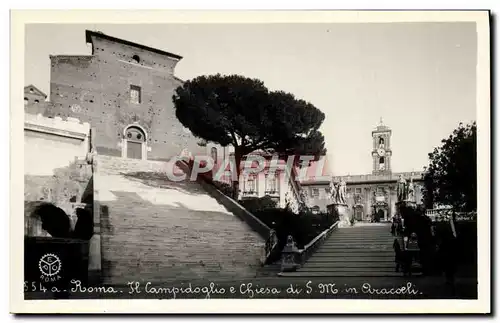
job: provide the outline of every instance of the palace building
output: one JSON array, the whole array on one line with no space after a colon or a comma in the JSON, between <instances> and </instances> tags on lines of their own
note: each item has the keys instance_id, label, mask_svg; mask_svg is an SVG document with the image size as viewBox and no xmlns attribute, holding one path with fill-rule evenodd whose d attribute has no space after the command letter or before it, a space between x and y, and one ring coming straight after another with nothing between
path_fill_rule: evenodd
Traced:
<instances>
[{"instance_id":1,"label":"palace building","mask_svg":"<svg viewBox=\"0 0 500 323\"><path fill-rule=\"evenodd\" d=\"M388 221L396 214L397 191L397 183L400 176L403 176L408 182L413 181L415 188L416 203L420 205L422 197L421 189L423 172L419 171L407 172L392 172L391 163L393 156L393 152L391 146L391 140L392 132L390 128L383 124L382 119L380 123L371 133L373 145L370 150L370 154L372 165L372 173L368 174L336 176L332 178L312 179L301 181L301 185L306 192L307 196L307 205L314 210L323 212L327 212L327 205L332 203L330 196L330 184L331 180L338 182L342 179L346 182L347 190L347 203L352 216L358 221L370 221L374 219L382 221Z\"/></svg>"}]
</instances>

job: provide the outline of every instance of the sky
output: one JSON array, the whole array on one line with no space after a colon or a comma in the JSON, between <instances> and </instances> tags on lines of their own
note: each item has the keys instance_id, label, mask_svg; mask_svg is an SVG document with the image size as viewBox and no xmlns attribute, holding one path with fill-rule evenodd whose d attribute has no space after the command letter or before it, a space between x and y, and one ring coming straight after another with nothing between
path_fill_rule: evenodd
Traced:
<instances>
[{"instance_id":1,"label":"sky","mask_svg":"<svg viewBox=\"0 0 500 323\"><path fill-rule=\"evenodd\" d=\"M262 80L269 89L286 91L311 103L324 112L326 117L321 129L325 136L329 167L333 175L363 174L372 172L372 143L371 132L382 118L385 125L391 128L392 168L393 172L422 170L428 163L428 154L462 122L468 123L476 119L476 83L477 39L475 22L424 23L387 23L271 24L155 24L120 25L40 24L26 26L25 53L25 85L32 84L49 95L50 69L49 55L91 55L91 46L85 43L85 29L97 30L109 35L177 54L183 57L176 67L175 75L184 80L207 74L237 74Z\"/></svg>"}]
</instances>

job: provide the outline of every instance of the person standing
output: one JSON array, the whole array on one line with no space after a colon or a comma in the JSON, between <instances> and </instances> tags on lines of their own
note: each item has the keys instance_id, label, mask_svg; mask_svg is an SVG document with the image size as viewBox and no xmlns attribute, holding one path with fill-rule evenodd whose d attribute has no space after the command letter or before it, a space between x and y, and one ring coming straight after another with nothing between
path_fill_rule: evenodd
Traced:
<instances>
[{"instance_id":1,"label":"person standing","mask_svg":"<svg viewBox=\"0 0 500 323\"><path fill-rule=\"evenodd\" d=\"M445 281L446 285L450 288L453 295L455 291L455 277L457 262L457 252L456 239L450 227L448 230L444 230L442 238L440 239L439 248L439 255L442 262L442 269L445 275Z\"/></svg>"},{"instance_id":2,"label":"person standing","mask_svg":"<svg viewBox=\"0 0 500 323\"><path fill-rule=\"evenodd\" d=\"M411 277L413 263L415 262L419 262L419 255L420 251L417 234L413 231L406 242L406 252L408 259L407 258L408 264L408 272Z\"/></svg>"}]
</instances>

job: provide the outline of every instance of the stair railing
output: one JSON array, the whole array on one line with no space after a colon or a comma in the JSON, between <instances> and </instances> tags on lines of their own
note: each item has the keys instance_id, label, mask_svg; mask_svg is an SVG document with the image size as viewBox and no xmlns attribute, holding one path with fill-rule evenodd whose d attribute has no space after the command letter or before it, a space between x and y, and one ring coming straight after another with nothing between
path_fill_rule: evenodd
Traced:
<instances>
[{"instance_id":1,"label":"stair railing","mask_svg":"<svg viewBox=\"0 0 500 323\"><path fill-rule=\"evenodd\" d=\"M310 242L305 245L303 249L294 248L293 236L289 236L287 243L282 252L281 267L282 272L285 271L294 271L300 268L310 257L338 227L339 221L334 222L330 227L319 234Z\"/></svg>"}]
</instances>

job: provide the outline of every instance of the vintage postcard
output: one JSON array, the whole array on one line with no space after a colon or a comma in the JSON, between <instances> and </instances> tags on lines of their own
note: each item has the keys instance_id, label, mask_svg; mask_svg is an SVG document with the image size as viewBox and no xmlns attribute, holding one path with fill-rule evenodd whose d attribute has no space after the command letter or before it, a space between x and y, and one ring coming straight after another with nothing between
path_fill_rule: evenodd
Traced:
<instances>
[{"instance_id":1,"label":"vintage postcard","mask_svg":"<svg viewBox=\"0 0 500 323\"><path fill-rule=\"evenodd\" d=\"M490 19L488 11L264 11L260 12L90 11L12 11L11 128L11 312L20 313L490 313Z\"/></svg>"}]
</instances>

